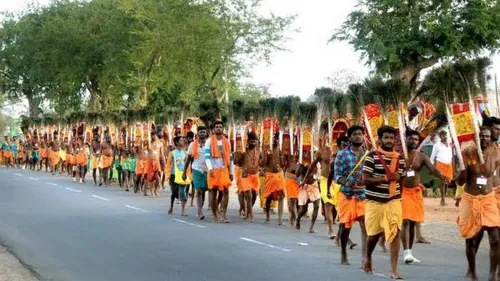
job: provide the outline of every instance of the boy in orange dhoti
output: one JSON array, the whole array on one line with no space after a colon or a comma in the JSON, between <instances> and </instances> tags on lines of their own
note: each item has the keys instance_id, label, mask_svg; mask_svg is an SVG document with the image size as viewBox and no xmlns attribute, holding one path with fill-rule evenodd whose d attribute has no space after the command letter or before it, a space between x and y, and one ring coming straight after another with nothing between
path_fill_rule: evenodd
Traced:
<instances>
[{"instance_id":1,"label":"boy in orange dhoti","mask_svg":"<svg viewBox=\"0 0 500 281\"><path fill-rule=\"evenodd\" d=\"M144 196L147 196L147 192L148 188L150 189L150 193L151 197L159 197L159 193L160 173L161 170L160 163L159 159L153 154L153 149L148 149L147 173L146 180L144 190Z\"/></svg>"},{"instance_id":2,"label":"boy in orange dhoti","mask_svg":"<svg viewBox=\"0 0 500 281\"><path fill-rule=\"evenodd\" d=\"M88 157L86 152L83 146L79 143L77 145L77 149L75 159L75 163L77 166L78 171L79 175L79 180L81 184L85 182L85 178L87 171Z\"/></svg>"},{"instance_id":3,"label":"boy in orange dhoti","mask_svg":"<svg viewBox=\"0 0 500 281\"><path fill-rule=\"evenodd\" d=\"M278 225L282 225L283 206L284 194L284 177L282 169L284 166L283 159L279 147L278 134L276 134L273 139L272 150L266 147L260 164L265 170L265 185L263 195L266 200L265 210L266 214L266 223L270 223L270 210L272 201L278 201Z\"/></svg>"},{"instance_id":4,"label":"boy in orange dhoti","mask_svg":"<svg viewBox=\"0 0 500 281\"><path fill-rule=\"evenodd\" d=\"M424 222L424 200L422 194L424 188L420 181L420 172L424 166L433 174L439 178L445 183L447 183L448 179L442 176L440 172L432 165L429 158L423 153L416 150L419 144L420 138L419 132L412 130L406 130L406 143L409 155L409 160L407 166L407 176L403 181L402 204L402 212L403 220L402 231L402 242L404 250L404 262L407 264L414 263L419 263L420 261L414 257L412 251L415 235L416 224Z\"/></svg>"},{"instance_id":5,"label":"boy in orange dhoti","mask_svg":"<svg viewBox=\"0 0 500 281\"><path fill-rule=\"evenodd\" d=\"M102 154L100 160L100 171L99 169L100 175L99 186L102 186L102 182L104 178L104 182L105 186L109 186L110 179L109 177L110 173L110 169L112 169L113 156L113 152L112 147L110 141L111 140L107 138L103 144L102 145Z\"/></svg>"},{"instance_id":6,"label":"boy in orange dhoti","mask_svg":"<svg viewBox=\"0 0 500 281\"><path fill-rule=\"evenodd\" d=\"M40 153L40 165L38 171L42 171L42 166L45 165L45 171L47 174L48 170L48 162L49 150L51 150L47 147L45 142L43 141L41 142Z\"/></svg>"},{"instance_id":7,"label":"boy in orange dhoti","mask_svg":"<svg viewBox=\"0 0 500 281\"><path fill-rule=\"evenodd\" d=\"M257 193L259 189L259 177L258 175L259 171L260 153L256 147L258 139L254 132L250 132L248 135L248 146L245 152L236 152L234 158L235 165L241 166L240 194L242 192L243 202L243 207L246 220L250 222L254 222L253 207L257 197Z\"/></svg>"},{"instance_id":8,"label":"boy in orange dhoti","mask_svg":"<svg viewBox=\"0 0 500 281\"><path fill-rule=\"evenodd\" d=\"M295 223L297 218L297 214L299 186L300 179L297 175L302 174L302 169L298 168L302 166L297 165L297 156L289 153L286 158L286 162L287 170L285 174L285 186L287 199L288 203L289 217L289 222L291 227L295 227Z\"/></svg>"},{"instance_id":9,"label":"boy in orange dhoti","mask_svg":"<svg viewBox=\"0 0 500 281\"><path fill-rule=\"evenodd\" d=\"M54 176L57 171L59 167L59 164L61 159L59 154L59 150L60 150L58 142L53 142L51 146L52 148L52 150L50 152L50 162L52 173Z\"/></svg>"},{"instance_id":10,"label":"boy in orange dhoti","mask_svg":"<svg viewBox=\"0 0 500 281\"><path fill-rule=\"evenodd\" d=\"M142 150L138 147L136 147L136 152L137 158L136 162L135 175L134 193L138 193L138 192L142 191L144 183L144 178L147 171L146 169L147 165L147 154L145 150Z\"/></svg>"}]
</instances>

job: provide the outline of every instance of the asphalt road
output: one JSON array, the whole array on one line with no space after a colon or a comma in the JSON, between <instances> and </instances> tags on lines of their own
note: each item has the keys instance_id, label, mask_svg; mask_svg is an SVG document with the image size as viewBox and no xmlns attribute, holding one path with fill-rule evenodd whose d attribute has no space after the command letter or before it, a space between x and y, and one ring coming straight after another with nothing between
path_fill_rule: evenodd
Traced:
<instances>
[{"instance_id":1,"label":"asphalt road","mask_svg":"<svg viewBox=\"0 0 500 281\"><path fill-rule=\"evenodd\" d=\"M275 225L275 217L272 224L263 224L263 216L257 206L258 219L255 224L245 223L236 216L236 198L232 198L230 214L231 224L212 224L210 220L202 221L195 220L196 208L188 208L189 217L179 217L180 205L176 205L172 217L166 214L168 196L154 199L125 192L116 187L110 188L95 187L90 183L83 185L74 183L66 177L15 169L0 168L0 241L25 264L37 273L42 280L68 281L144 281L169 280L182 281L205 280L209 281L300 280L336 280L355 281L388 279L389 267L389 256L377 249L374 255L375 275L367 275L360 270L361 256L360 247L349 252L351 266L340 266L340 251L326 237L326 226L319 220L317 229L319 234L307 234L309 220L304 220L302 231ZM400 261L400 274L408 280L465 280L466 262L463 246L434 241L431 245L416 245L413 254L423 262L417 265L405 265ZM478 257L480 280L487 280L489 259L487 250L480 250ZM352 239L359 241L359 229L352 230Z\"/></svg>"}]
</instances>

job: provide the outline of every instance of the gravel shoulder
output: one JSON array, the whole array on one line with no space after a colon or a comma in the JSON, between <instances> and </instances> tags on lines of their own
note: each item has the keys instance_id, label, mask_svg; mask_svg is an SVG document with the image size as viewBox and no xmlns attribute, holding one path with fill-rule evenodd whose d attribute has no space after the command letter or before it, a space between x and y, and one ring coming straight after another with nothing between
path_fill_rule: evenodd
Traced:
<instances>
[{"instance_id":1,"label":"gravel shoulder","mask_svg":"<svg viewBox=\"0 0 500 281\"><path fill-rule=\"evenodd\" d=\"M4 247L0 245L0 281L39 281L29 269L28 269L14 256Z\"/></svg>"},{"instance_id":2,"label":"gravel shoulder","mask_svg":"<svg viewBox=\"0 0 500 281\"><path fill-rule=\"evenodd\" d=\"M457 223L459 208L455 206L455 200L452 198L446 198L446 206L440 206L440 198L424 198L425 210L425 221L422 227L423 237L435 240L443 241L455 244L464 245L465 241L460 235ZM485 232L485 237L482 241L486 243L481 243L481 247L488 247L487 239L487 235Z\"/></svg>"}]
</instances>

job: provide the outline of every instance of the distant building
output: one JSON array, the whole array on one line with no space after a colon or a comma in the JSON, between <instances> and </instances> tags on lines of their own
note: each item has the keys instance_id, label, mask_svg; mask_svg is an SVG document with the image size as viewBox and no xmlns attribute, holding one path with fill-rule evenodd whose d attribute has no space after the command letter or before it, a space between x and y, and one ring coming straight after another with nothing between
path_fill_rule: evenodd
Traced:
<instances>
[{"instance_id":1,"label":"distant building","mask_svg":"<svg viewBox=\"0 0 500 281\"><path fill-rule=\"evenodd\" d=\"M500 115L500 107L499 109L500 97L495 93L495 89L489 89L487 95L488 106L491 115L499 117ZM499 90L499 96L500 94L500 88Z\"/></svg>"}]
</instances>

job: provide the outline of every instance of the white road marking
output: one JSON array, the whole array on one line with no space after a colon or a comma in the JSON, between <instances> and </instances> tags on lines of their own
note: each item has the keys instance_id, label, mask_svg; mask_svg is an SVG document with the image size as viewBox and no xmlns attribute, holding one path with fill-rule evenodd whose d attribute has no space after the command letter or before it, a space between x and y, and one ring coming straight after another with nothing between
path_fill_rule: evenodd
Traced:
<instances>
[{"instance_id":1,"label":"white road marking","mask_svg":"<svg viewBox=\"0 0 500 281\"><path fill-rule=\"evenodd\" d=\"M109 201L109 199L95 195L92 195L92 197L105 201Z\"/></svg>"},{"instance_id":2,"label":"white road marking","mask_svg":"<svg viewBox=\"0 0 500 281\"><path fill-rule=\"evenodd\" d=\"M127 205L125 205L126 208L135 209L133 210L141 211L141 209L133 206Z\"/></svg>"},{"instance_id":3,"label":"white road marking","mask_svg":"<svg viewBox=\"0 0 500 281\"><path fill-rule=\"evenodd\" d=\"M19 173L13 173L14 175L22 177L23 175Z\"/></svg>"},{"instance_id":4,"label":"white road marking","mask_svg":"<svg viewBox=\"0 0 500 281\"><path fill-rule=\"evenodd\" d=\"M182 220L178 219L172 219L175 221L185 224L200 228L206 228L205 226L192 223Z\"/></svg>"},{"instance_id":5,"label":"white road marking","mask_svg":"<svg viewBox=\"0 0 500 281\"><path fill-rule=\"evenodd\" d=\"M248 242L256 244L267 247L280 250L281 251L286 252L290 252L293 250L289 249L283 248L270 244L269 244L262 242L251 239L250 238L240 237L240 239Z\"/></svg>"},{"instance_id":6,"label":"white road marking","mask_svg":"<svg viewBox=\"0 0 500 281\"><path fill-rule=\"evenodd\" d=\"M33 177L29 177L29 179L36 181L40 180L38 179Z\"/></svg>"},{"instance_id":7,"label":"white road marking","mask_svg":"<svg viewBox=\"0 0 500 281\"><path fill-rule=\"evenodd\" d=\"M390 279L389 276L386 275L381 273L373 272L372 274L376 276L388 279Z\"/></svg>"},{"instance_id":8,"label":"white road marking","mask_svg":"<svg viewBox=\"0 0 500 281\"><path fill-rule=\"evenodd\" d=\"M46 183L53 186L57 186L57 184L49 182Z\"/></svg>"},{"instance_id":9,"label":"white road marking","mask_svg":"<svg viewBox=\"0 0 500 281\"><path fill-rule=\"evenodd\" d=\"M75 192L80 193L83 191L79 190L78 190L70 188L66 188L66 190L72 191Z\"/></svg>"},{"instance_id":10,"label":"white road marking","mask_svg":"<svg viewBox=\"0 0 500 281\"><path fill-rule=\"evenodd\" d=\"M126 208L128 208L139 211L147 213L151 212L150 211L144 210L140 208L128 205L125 205Z\"/></svg>"}]
</instances>

